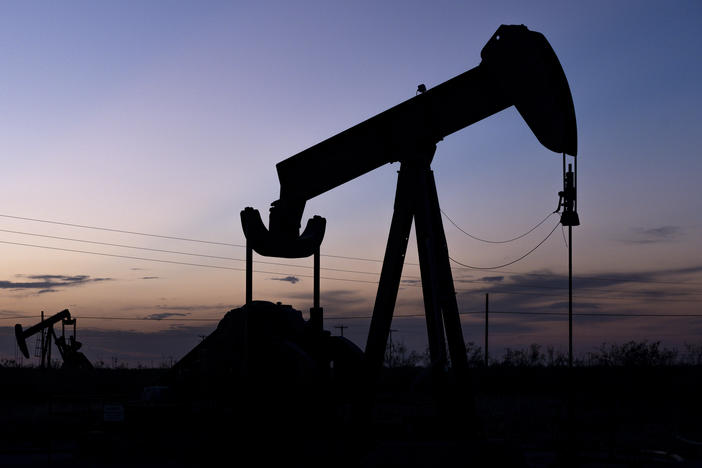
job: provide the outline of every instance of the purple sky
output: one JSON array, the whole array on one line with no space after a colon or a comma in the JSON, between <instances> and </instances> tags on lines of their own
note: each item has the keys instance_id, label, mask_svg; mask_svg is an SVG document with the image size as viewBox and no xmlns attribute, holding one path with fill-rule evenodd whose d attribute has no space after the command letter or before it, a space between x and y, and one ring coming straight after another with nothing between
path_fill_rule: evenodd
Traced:
<instances>
[{"instance_id":1,"label":"purple sky","mask_svg":"<svg viewBox=\"0 0 702 468\"><path fill-rule=\"evenodd\" d=\"M0 150L4 163L0 176L0 242L0 272L0 355L12 357L15 344L9 329L15 322L32 325L42 309L51 314L68 307L78 320L88 357L149 362L168 356L179 357L216 325L216 319L243 302L243 262L109 246L104 243L242 259L242 248L193 243L20 220L6 215L239 244L244 244L238 212L247 205L263 211L279 196L275 163L414 95L419 82L430 88L478 64L480 50L500 24L523 24L546 35L564 67L574 97L579 133L579 210L582 226L575 229L574 249L576 313L702 314L702 201L697 190L701 164L702 5L698 2L492 2L489 6L476 2L295 2L85 2L4 2L0 7ZM560 184L561 158L540 145L513 107L441 141L433 164L442 207L464 230L482 238L503 239L526 231L555 208ZM520 263L495 271L455 270L459 306L463 312L479 312L489 291L494 312L567 312L567 251L559 228L543 246ZM329 220L323 254L382 259L392 210L397 164L386 166L310 201L304 217L320 214ZM583 353L604 341L661 340L670 345L699 342L700 318L600 317L576 317L576 352ZM323 272L323 304L328 317L370 316L375 285L347 280L376 281L380 263L323 258L322 267L365 272ZM504 314L493 318L494 348L540 343L563 349L567 344L567 318ZM471 265L490 266L514 260L542 240L555 225L556 217L514 244L483 244L467 238L446 221L445 226L452 257ZM305 312L311 304L310 268L257 264L255 288L255 298L286 302ZM396 314L422 313L417 266L408 264ZM394 336L421 350L426 344L423 318L396 319ZM20 246L16 243L225 267L217 269ZM346 335L363 346L368 319L329 318L326 325L348 324ZM466 341L482 340L480 315L464 315ZM408 251L408 263L417 262L413 238ZM103 242L90 244L28 234ZM311 259L281 263L311 267Z\"/></svg>"}]
</instances>

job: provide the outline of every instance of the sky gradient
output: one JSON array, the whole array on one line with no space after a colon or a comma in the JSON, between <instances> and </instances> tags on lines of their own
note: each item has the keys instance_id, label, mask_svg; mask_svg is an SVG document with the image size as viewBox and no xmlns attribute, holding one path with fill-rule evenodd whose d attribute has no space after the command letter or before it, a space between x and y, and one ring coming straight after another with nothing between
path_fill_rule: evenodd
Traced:
<instances>
[{"instance_id":1,"label":"sky gradient","mask_svg":"<svg viewBox=\"0 0 702 468\"><path fill-rule=\"evenodd\" d=\"M245 258L241 247L195 243L22 220L4 215L238 244L244 243L238 212L248 205L265 212L279 190L274 164L414 95L419 82L430 88L479 64L481 49L500 24L522 24L545 35L558 55L571 87L578 124L580 226L574 229L575 313L702 314L702 199L699 194L702 105L702 5L698 2L471 2L225 2L3 2L0 8L0 150L4 163L0 178L0 255L0 356L13 356L12 324L32 325L42 309L49 315L68 307L79 319L78 332L88 358L149 362L170 356L178 358L216 326L216 319L244 302L244 262L39 237L32 234L239 259ZM440 143L433 163L442 209L464 230L486 239L505 239L526 231L556 208L562 159L540 145L513 107L450 136ZM496 271L454 270L466 341L482 341L482 308L488 291L494 312L567 312L567 250L559 228L540 248L522 262ZM390 223L398 164L383 167L308 202L305 217L324 215L328 222L322 253L381 260ZM325 256L321 267L365 272L323 271L322 304L328 317L327 328L348 324L345 334L363 347L368 325L370 315L380 263ZM659 340L674 346L701 341L702 317L576 317L575 347L581 354L604 341ZM288 303L304 312L311 306L311 260L256 259L300 266L256 264L255 286L254 298ZM567 348L567 316L503 315L491 319L494 348L535 343ZM451 257L474 266L492 266L516 259L543 239L557 223L555 215L530 235L512 244L489 245L469 239L445 220ZM396 315L422 314L417 265L408 264ZM426 343L423 317L395 320L396 337L421 351ZM223 267L219 269L21 246L17 243ZM417 263L413 237L408 250L408 263Z\"/></svg>"}]
</instances>

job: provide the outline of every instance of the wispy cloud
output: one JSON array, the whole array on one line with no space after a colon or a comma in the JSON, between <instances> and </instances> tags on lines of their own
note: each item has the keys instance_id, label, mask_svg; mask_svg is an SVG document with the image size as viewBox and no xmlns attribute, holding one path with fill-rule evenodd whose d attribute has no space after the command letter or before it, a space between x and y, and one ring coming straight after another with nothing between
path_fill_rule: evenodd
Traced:
<instances>
[{"instance_id":1,"label":"wispy cloud","mask_svg":"<svg viewBox=\"0 0 702 468\"><path fill-rule=\"evenodd\" d=\"M219 304L211 305L181 305L180 306L174 305L158 305L154 307L155 309L162 310L192 311L209 310L220 310L227 311L231 309L231 306Z\"/></svg>"},{"instance_id":2,"label":"wispy cloud","mask_svg":"<svg viewBox=\"0 0 702 468\"><path fill-rule=\"evenodd\" d=\"M630 238L622 239L623 242L635 244L645 244L677 241L682 233L682 228L679 226L664 225L659 227L646 229L644 228L635 228Z\"/></svg>"},{"instance_id":3,"label":"wispy cloud","mask_svg":"<svg viewBox=\"0 0 702 468\"><path fill-rule=\"evenodd\" d=\"M151 320L161 320L172 317L184 317L190 315L189 313L188 313L163 312L165 313L161 313L151 314L146 317L146 319Z\"/></svg>"},{"instance_id":4,"label":"wispy cloud","mask_svg":"<svg viewBox=\"0 0 702 468\"><path fill-rule=\"evenodd\" d=\"M372 299L368 298L365 294L355 290L336 289L322 291L321 305L324 309L325 313L333 316L342 315L368 314L373 304ZM311 305L313 299L311 290L308 292L304 291L285 295L284 299L294 307L301 310L305 308L308 304Z\"/></svg>"},{"instance_id":5,"label":"wispy cloud","mask_svg":"<svg viewBox=\"0 0 702 468\"><path fill-rule=\"evenodd\" d=\"M15 291L24 290L36 290L36 294L42 294L50 292L55 292L67 287L75 287L97 282L113 281L113 278L93 278L88 275L16 275L17 278L24 278L30 281L22 281L0 280L0 289L6 289Z\"/></svg>"},{"instance_id":6,"label":"wispy cloud","mask_svg":"<svg viewBox=\"0 0 702 468\"><path fill-rule=\"evenodd\" d=\"M298 277L294 276L285 276L287 277L282 277L278 278L274 277L269 279L277 281L288 282L292 284L295 284L301 280Z\"/></svg>"},{"instance_id":7,"label":"wispy cloud","mask_svg":"<svg viewBox=\"0 0 702 468\"><path fill-rule=\"evenodd\" d=\"M220 304L193 304L171 305L166 304L144 305L135 305L121 308L120 311L143 311L148 310L176 312L196 312L210 310L222 311L224 313L232 309L234 307L230 304Z\"/></svg>"},{"instance_id":8,"label":"wispy cloud","mask_svg":"<svg viewBox=\"0 0 702 468\"><path fill-rule=\"evenodd\" d=\"M143 280L147 280L160 279L160 277L156 276L145 276L140 278Z\"/></svg>"},{"instance_id":9,"label":"wispy cloud","mask_svg":"<svg viewBox=\"0 0 702 468\"><path fill-rule=\"evenodd\" d=\"M503 276L486 276L480 279L483 281L488 282L501 282L503 281L505 277Z\"/></svg>"}]
</instances>

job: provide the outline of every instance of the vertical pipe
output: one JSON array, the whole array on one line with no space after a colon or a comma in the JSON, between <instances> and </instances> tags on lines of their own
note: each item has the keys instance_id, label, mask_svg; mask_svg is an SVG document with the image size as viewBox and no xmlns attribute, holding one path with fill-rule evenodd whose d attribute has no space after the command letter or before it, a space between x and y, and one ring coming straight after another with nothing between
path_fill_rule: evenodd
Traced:
<instances>
[{"instance_id":1,"label":"vertical pipe","mask_svg":"<svg viewBox=\"0 0 702 468\"><path fill-rule=\"evenodd\" d=\"M40 330L41 336L41 368L43 369L45 366L45 332L44 330ZM41 311L41 321L43 324L44 320L44 311Z\"/></svg>"},{"instance_id":2,"label":"vertical pipe","mask_svg":"<svg viewBox=\"0 0 702 468\"><path fill-rule=\"evenodd\" d=\"M577 162L578 158L574 156L574 210L577 214Z\"/></svg>"},{"instance_id":3,"label":"vertical pipe","mask_svg":"<svg viewBox=\"0 0 702 468\"><path fill-rule=\"evenodd\" d=\"M320 306L320 250L318 246L313 255L313 306L310 312L310 320L314 325L316 331L321 333L323 330L323 310Z\"/></svg>"},{"instance_id":4,"label":"vertical pipe","mask_svg":"<svg viewBox=\"0 0 702 468\"><path fill-rule=\"evenodd\" d=\"M314 282L313 289L314 287L313 298L313 306L316 310L320 305L320 250L318 246L314 253L314 269L313 267L314 275Z\"/></svg>"},{"instance_id":5,"label":"vertical pipe","mask_svg":"<svg viewBox=\"0 0 702 468\"><path fill-rule=\"evenodd\" d=\"M47 356L46 365L50 370L51 366L51 356L52 352L51 345L52 338L54 334L53 329L53 324L48 327L47 332L47 342L46 340L47 350L46 354Z\"/></svg>"},{"instance_id":6,"label":"vertical pipe","mask_svg":"<svg viewBox=\"0 0 702 468\"><path fill-rule=\"evenodd\" d=\"M252 261L253 253L252 248L247 237L246 246L246 304L249 305L252 301Z\"/></svg>"},{"instance_id":7,"label":"vertical pipe","mask_svg":"<svg viewBox=\"0 0 702 468\"><path fill-rule=\"evenodd\" d=\"M569 367L573 367L573 354L572 319L572 226L568 226L568 233L569 241L568 239L569 275L569 303L568 307L569 311L568 313L569 319Z\"/></svg>"},{"instance_id":8,"label":"vertical pipe","mask_svg":"<svg viewBox=\"0 0 702 468\"><path fill-rule=\"evenodd\" d=\"M488 367L489 363L488 339L488 324L489 302L489 293L485 293L485 337L484 341L485 353L485 366Z\"/></svg>"}]
</instances>

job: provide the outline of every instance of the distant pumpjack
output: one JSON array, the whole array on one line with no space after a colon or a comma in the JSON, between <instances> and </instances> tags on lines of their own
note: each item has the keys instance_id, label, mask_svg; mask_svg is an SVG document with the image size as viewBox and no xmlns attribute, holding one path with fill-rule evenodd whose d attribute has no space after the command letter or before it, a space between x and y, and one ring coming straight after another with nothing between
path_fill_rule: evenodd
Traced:
<instances>
[{"instance_id":1,"label":"distant pumpjack","mask_svg":"<svg viewBox=\"0 0 702 468\"><path fill-rule=\"evenodd\" d=\"M50 366L51 356L51 343L53 339L63 361L62 368L73 369L92 369L93 367L89 360L79 350L82 345L76 338L76 319L72 318L68 309L64 310L56 314L25 330L24 331L20 323L15 325L15 334L18 346L22 353L27 358L31 357L27 346L26 339L37 333L42 333L46 340L42 339L41 355L42 361L42 367L46 361ZM69 337L68 341L66 340L65 325L73 325L73 333ZM60 322L62 326L62 332L60 336L57 336L54 330L54 325Z\"/></svg>"},{"instance_id":2,"label":"distant pumpjack","mask_svg":"<svg viewBox=\"0 0 702 468\"><path fill-rule=\"evenodd\" d=\"M264 225L258 210L247 208L241 212L243 231L251 248L262 256L305 257L318 250L323 238L325 223L318 216L309 221L302 237L298 234L306 201L388 163L399 161L400 165L393 216L364 356L367 377L374 382L382 366L412 222L415 221L431 362L435 375L441 375L447 366L446 343L451 357L451 369L459 398L453 399L458 405L472 399L468 382L467 359L434 177L430 167L438 143L446 136L514 105L539 141L552 152L577 156L577 131L574 107L568 83L557 56L544 36L521 25L501 25L481 51L482 62L476 67L431 89L421 86L414 97L281 162L276 165L281 188L279 199L271 204L268 230ZM454 410L470 417L471 407Z\"/></svg>"}]
</instances>

